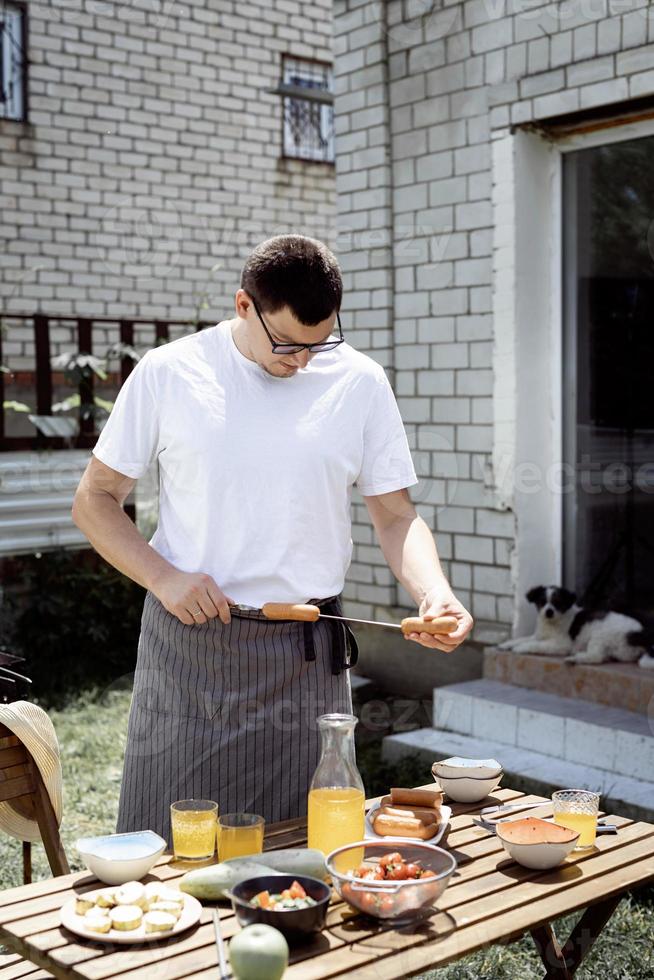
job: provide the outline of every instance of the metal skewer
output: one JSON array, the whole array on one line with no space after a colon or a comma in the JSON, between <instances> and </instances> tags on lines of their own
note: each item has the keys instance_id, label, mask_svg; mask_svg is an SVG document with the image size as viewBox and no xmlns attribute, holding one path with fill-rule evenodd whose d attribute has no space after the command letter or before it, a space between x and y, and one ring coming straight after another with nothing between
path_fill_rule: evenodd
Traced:
<instances>
[{"instance_id":1,"label":"metal skewer","mask_svg":"<svg viewBox=\"0 0 654 980\"><path fill-rule=\"evenodd\" d=\"M320 616L321 620L327 618L342 621L342 620L369 625L387 627L402 630L401 624L378 621L372 621L346 616L337 616L326 614L324 614L321 611Z\"/></svg>"},{"instance_id":2,"label":"metal skewer","mask_svg":"<svg viewBox=\"0 0 654 980\"><path fill-rule=\"evenodd\" d=\"M213 920L214 924L215 940L218 956L220 975L220 980L229 980L229 973L226 961L221 929L219 910L214 907L213 912Z\"/></svg>"},{"instance_id":3,"label":"metal skewer","mask_svg":"<svg viewBox=\"0 0 654 980\"><path fill-rule=\"evenodd\" d=\"M262 612L266 618L274 620L292 620L314 622L321 618L358 623L369 625L398 629L405 634L416 632L425 632L431 634L449 634L456 629L458 622L455 617L451 616L436 617L430 620L426 620L421 617L407 617L399 623L394 623L366 620L352 617L323 614L319 606L310 604L276 603L268 602L260 609L242 604L233 604L230 608L237 610Z\"/></svg>"}]
</instances>

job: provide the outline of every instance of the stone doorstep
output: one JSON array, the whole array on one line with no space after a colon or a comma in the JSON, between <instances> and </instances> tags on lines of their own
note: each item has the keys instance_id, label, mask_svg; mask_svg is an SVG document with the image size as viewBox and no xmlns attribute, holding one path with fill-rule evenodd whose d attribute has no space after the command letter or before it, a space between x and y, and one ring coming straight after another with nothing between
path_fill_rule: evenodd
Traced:
<instances>
[{"instance_id":1,"label":"stone doorstep","mask_svg":"<svg viewBox=\"0 0 654 980\"><path fill-rule=\"evenodd\" d=\"M654 671L641 669L638 665L613 662L598 665L566 664L561 657L549 657L531 654L519 654L490 647L484 650L483 665L483 674L485 678L554 694L573 699L580 699L645 714L654 707Z\"/></svg>"},{"instance_id":2,"label":"stone doorstep","mask_svg":"<svg viewBox=\"0 0 654 980\"><path fill-rule=\"evenodd\" d=\"M536 752L542 755L595 768L618 775L643 780L654 780L654 723L644 715L502 683L484 678L434 689L433 728L483 739L491 739L502 744Z\"/></svg>"},{"instance_id":3,"label":"stone doorstep","mask_svg":"<svg viewBox=\"0 0 654 980\"><path fill-rule=\"evenodd\" d=\"M619 775L597 768L557 759L544 754L494 741L427 728L400 734L386 736L383 741L382 757L389 762L397 762L407 756L417 757L424 761L428 773L433 762L454 755L472 758L495 757L502 763L504 770L503 785L523 791L548 796L557 788L583 788L601 792L601 807L604 812L615 813L637 820L654 821L654 783Z\"/></svg>"}]
</instances>

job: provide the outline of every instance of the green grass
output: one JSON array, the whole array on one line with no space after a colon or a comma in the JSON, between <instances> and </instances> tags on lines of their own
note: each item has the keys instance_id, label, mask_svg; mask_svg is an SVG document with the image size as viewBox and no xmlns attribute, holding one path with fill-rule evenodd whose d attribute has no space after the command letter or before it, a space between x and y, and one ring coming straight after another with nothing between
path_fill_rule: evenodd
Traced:
<instances>
[{"instance_id":1,"label":"green grass","mask_svg":"<svg viewBox=\"0 0 654 980\"><path fill-rule=\"evenodd\" d=\"M49 710L60 741L64 779L64 816L61 833L72 869L82 868L73 846L75 838L86 834L114 832L115 826L130 695L128 691L113 690L101 696L84 695L61 710ZM650 980L654 975L654 887L624 898L576 977L582 980ZM529 936L511 945L487 947L453 965L422 975L424 980L540 980L544 971ZM419 763L412 759L398 767L389 766L381 760L378 746L368 745L359 749L359 761L366 786L371 796L393 784L426 782ZM0 839L0 885L4 888L21 884L21 844L3 835ZM42 846L36 844L33 849L34 879L48 877L50 873ZM555 926L560 941L567 937L577 917L573 916L558 921Z\"/></svg>"},{"instance_id":2,"label":"green grass","mask_svg":"<svg viewBox=\"0 0 654 980\"><path fill-rule=\"evenodd\" d=\"M75 839L89 834L110 833L115 831L130 692L110 692L98 701L87 694L60 710L47 709L59 738L64 782L64 813L61 832L69 863L74 871L84 868L73 846ZM21 843L3 834L0 838L0 886L6 888L22 883ZM43 847L36 843L32 849L34 880L50 876L50 871Z\"/></svg>"},{"instance_id":3,"label":"green grass","mask_svg":"<svg viewBox=\"0 0 654 980\"><path fill-rule=\"evenodd\" d=\"M649 894L643 893L639 896L629 896L621 902L596 943L575 975L576 980L648 980L654 976L654 908L651 890ZM491 946L444 968L423 975L422 980L530 980L543 977L544 969L530 936L508 946ZM556 920L554 927L561 944L567 937L580 915L575 915Z\"/></svg>"}]
</instances>

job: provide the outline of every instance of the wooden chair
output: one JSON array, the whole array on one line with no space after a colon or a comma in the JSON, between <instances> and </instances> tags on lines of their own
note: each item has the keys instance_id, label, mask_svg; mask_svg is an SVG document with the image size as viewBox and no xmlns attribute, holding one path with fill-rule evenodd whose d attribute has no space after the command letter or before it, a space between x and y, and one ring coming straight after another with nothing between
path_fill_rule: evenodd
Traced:
<instances>
[{"instance_id":1,"label":"wooden chair","mask_svg":"<svg viewBox=\"0 0 654 980\"><path fill-rule=\"evenodd\" d=\"M56 816L48 793L37 765L23 743L5 726L0 723L0 801L11 801L14 808L22 815L37 822L53 876L68 874L70 870L59 832ZM31 882L31 843L23 841L23 879L26 884Z\"/></svg>"}]
</instances>

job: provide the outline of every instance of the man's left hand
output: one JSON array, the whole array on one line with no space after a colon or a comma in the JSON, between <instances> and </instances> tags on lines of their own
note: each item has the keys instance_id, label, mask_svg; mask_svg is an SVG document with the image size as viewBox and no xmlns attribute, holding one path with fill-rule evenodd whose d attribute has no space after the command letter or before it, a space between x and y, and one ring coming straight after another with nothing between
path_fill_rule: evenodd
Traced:
<instances>
[{"instance_id":1,"label":"man's left hand","mask_svg":"<svg viewBox=\"0 0 654 980\"><path fill-rule=\"evenodd\" d=\"M450 590L439 591L433 590L425 596L421 603L418 612L421 617L427 620L448 616L456 618L458 624L455 631L448 634L429 634L424 632L407 634L406 638L431 649L436 649L446 652L452 652L466 639L473 627L473 619L469 613Z\"/></svg>"}]
</instances>

